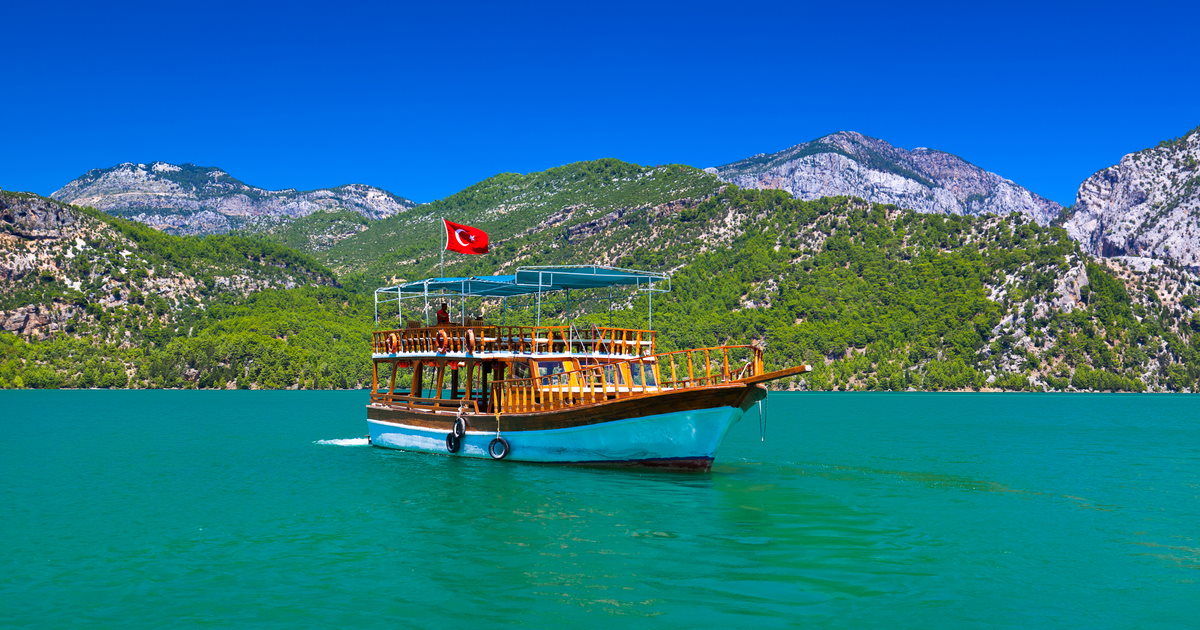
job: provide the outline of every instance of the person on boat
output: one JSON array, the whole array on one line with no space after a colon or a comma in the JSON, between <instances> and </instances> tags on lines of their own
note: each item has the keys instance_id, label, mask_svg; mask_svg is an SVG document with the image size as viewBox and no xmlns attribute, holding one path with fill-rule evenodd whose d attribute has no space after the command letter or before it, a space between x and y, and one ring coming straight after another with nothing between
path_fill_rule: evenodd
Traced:
<instances>
[{"instance_id":1,"label":"person on boat","mask_svg":"<svg viewBox=\"0 0 1200 630\"><path fill-rule=\"evenodd\" d=\"M446 303L442 303L439 310L436 313L437 325L446 325L450 323L449 315Z\"/></svg>"}]
</instances>

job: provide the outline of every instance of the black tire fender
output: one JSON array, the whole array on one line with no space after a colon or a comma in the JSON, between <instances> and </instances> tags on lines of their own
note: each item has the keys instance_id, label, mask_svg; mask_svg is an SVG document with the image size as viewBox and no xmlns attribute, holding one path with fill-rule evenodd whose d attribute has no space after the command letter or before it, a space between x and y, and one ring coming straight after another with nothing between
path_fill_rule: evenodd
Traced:
<instances>
[{"instance_id":1,"label":"black tire fender","mask_svg":"<svg viewBox=\"0 0 1200 630\"><path fill-rule=\"evenodd\" d=\"M498 460L503 459L510 453L511 449L510 444L502 437L496 437L488 444L488 451L491 457Z\"/></svg>"}]
</instances>

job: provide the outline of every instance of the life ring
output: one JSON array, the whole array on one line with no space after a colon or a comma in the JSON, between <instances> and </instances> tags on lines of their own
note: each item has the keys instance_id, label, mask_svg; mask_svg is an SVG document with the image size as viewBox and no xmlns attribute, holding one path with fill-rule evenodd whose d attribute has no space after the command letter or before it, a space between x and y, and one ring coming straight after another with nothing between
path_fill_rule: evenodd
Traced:
<instances>
[{"instance_id":1,"label":"life ring","mask_svg":"<svg viewBox=\"0 0 1200 630\"><path fill-rule=\"evenodd\" d=\"M489 443L488 450L489 453L492 458L498 460L505 458L509 453L511 449L509 443L502 437L496 437Z\"/></svg>"},{"instance_id":2,"label":"life ring","mask_svg":"<svg viewBox=\"0 0 1200 630\"><path fill-rule=\"evenodd\" d=\"M435 337L436 352L443 355L447 349L448 337L444 330L438 330Z\"/></svg>"},{"instance_id":3,"label":"life ring","mask_svg":"<svg viewBox=\"0 0 1200 630\"><path fill-rule=\"evenodd\" d=\"M388 344L389 352L393 353L397 352L400 348L400 343L399 336L394 332L389 335L388 340Z\"/></svg>"},{"instance_id":4,"label":"life ring","mask_svg":"<svg viewBox=\"0 0 1200 630\"><path fill-rule=\"evenodd\" d=\"M473 329L468 329L466 333L466 354L473 354L475 350L476 340L475 333Z\"/></svg>"},{"instance_id":5,"label":"life ring","mask_svg":"<svg viewBox=\"0 0 1200 630\"><path fill-rule=\"evenodd\" d=\"M461 439L466 433L468 426L466 419L460 417L455 420L452 433L458 438Z\"/></svg>"},{"instance_id":6,"label":"life ring","mask_svg":"<svg viewBox=\"0 0 1200 630\"><path fill-rule=\"evenodd\" d=\"M452 432L447 434L445 442L448 453L456 453L460 449L461 443L461 439Z\"/></svg>"}]
</instances>

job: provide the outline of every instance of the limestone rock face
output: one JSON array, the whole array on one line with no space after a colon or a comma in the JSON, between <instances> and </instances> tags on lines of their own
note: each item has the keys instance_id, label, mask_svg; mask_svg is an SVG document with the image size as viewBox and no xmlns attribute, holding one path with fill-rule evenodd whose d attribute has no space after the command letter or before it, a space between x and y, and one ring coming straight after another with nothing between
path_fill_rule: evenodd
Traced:
<instances>
[{"instance_id":1,"label":"limestone rock face","mask_svg":"<svg viewBox=\"0 0 1200 630\"><path fill-rule=\"evenodd\" d=\"M1069 234L1093 254L1100 256L1130 256L1154 258L1189 267L1200 267L1200 127L1179 139L1162 143L1156 147L1124 156L1117 165L1101 170L1083 182L1079 190L1073 212L1064 224Z\"/></svg>"},{"instance_id":2,"label":"limestone rock face","mask_svg":"<svg viewBox=\"0 0 1200 630\"><path fill-rule=\"evenodd\" d=\"M65 234L66 229L78 222L78 217L71 209L44 199L32 196L23 197L7 196L0 196L0 226L6 231L22 238L40 240L62 238Z\"/></svg>"},{"instance_id":3,"label":"limestone rock face","mask_svg":"<svg viewBox=\"0 0 1200 630\"><path fill-rule=\"evenodd\" d=\"M853 132L839 132L771 154L762 154L709 170L725 181L747 188L786 190L796 198L808 200L829 196L856 196L872 202L891 204L921 212L966 215L1020 213L1045 226L1061 215L1061 206L993 173L986 171L951 154L927 148L908 150L895 147L884 141Z\"/></svg>"},{"instance_id":4,"label":"limestone rock face","mask_svg":"<svg viewBox=\"0 0 1200 630\"><path fill-rule=\"evenodd\" d=\"M126 317L137 312L167 324L184 306L204 303L217 294L245 294L266 289L335 284L334 277L307 266L270 259L229 262L179 252L177 243L142 242L119 229L115 218L32 194L0 190L0 331L14 332L33 338L45 338L59 333L101 335L118 342L123 328L109 322L101 326L101 316L106 310ZM207 282L197 279L198 272L209 278ZM178 256L163 256L170 249Z\"/></svg>"},{"instance_id":5,"label":"limestone rock face","mask_svg":"<svg viewBox=\"0 0 1200 630\"><path fill-rule=\"evenodd\" d=\"M223 233L246 226L268 224L308 215L315 212L341 209L354 211L369 219L384 218L415 206L413 202L378 188L357 184L307 191L289 189L273 191L247 185L218 168L156 162L149 164L126 163L110 168L92 170L50 195L55 199L80 206L91 206L110 214L135 220L173 234L202 234Z\"/></svg>"}]
</instances>

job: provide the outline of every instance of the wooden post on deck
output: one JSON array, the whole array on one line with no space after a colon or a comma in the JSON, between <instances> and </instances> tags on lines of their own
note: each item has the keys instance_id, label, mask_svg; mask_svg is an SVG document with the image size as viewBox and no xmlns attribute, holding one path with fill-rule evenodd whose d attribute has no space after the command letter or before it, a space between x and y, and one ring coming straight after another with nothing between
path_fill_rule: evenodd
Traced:
<instances>
[{"instance_id":1,"label":"wooden post on deck","mask_svg":"<svg viewBox=\"0 0 1200 630\"><path fill-rule=\"evenodd\" d=\"M473 372L475 368L480 363L473 361L467 361L466 370L466 380L463 397L468 400L473 399Z\"/></svg>"}]
</instances>

